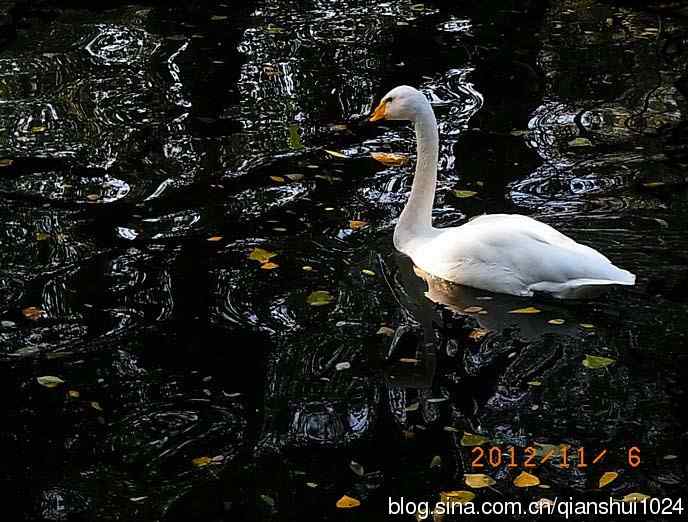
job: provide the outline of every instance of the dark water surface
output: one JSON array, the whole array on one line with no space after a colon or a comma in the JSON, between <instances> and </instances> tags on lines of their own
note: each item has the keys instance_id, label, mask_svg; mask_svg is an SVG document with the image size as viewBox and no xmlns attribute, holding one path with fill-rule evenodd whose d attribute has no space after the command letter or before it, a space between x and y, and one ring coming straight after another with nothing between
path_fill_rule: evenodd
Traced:
<instances>
[{"instance_id":1,"label":"dark water surface","mask_svg":"<svg viewBox=\"0 0 688 522\"><path fill-rule=\"evenodd\" d=\"M31 520L384 520L389 496L434 501L441 490L464 489L463 473L486 472L497 481L493 488L476 490L476 500L621 497L632 492L676 498L687 493L688 285L688 10L678 2L616 2L600 0L449 2L334 0L188 3L179 8L111 3L97 10L42 1L14 11L15 34L4 26L0 50L0 386L5 407L1 438L3 511ZM485 212L514 211L539 217L638 275L638 284L587 303L561 303L434 288L427 289L406 260L394 254L390 236L412 180L413 163L385 168L369 152L415 153L412 129L406 125L369 125L364 118L387 88L403 83L418 86L434 101L442 142L435 221L452 226ZM531 469L548 488L514 488L519 468L471 469L471 448L460 444L463 431L481 434L503 448L549 444L609 452L600 464L562 469L556 461ZM256 246L277 253L270 271L247 256ZM582 366L586 354L613 358L614 364L599 370ZM335 297L330 305L310 306L306 298L319 289ZM344 494L361 500L361 507L345 513L334 504ZM601 492L597 482L606 470L620 475ZM627 450L640 447L641 466L629 467ZM46 374L65 381L52 389L37 383ZM529 305L543 310L534 316L507 313ZM473 198L456 197L456 189L478 192ZM461 312L480 305L487 314Z\"/></svg>"}]
</instances>

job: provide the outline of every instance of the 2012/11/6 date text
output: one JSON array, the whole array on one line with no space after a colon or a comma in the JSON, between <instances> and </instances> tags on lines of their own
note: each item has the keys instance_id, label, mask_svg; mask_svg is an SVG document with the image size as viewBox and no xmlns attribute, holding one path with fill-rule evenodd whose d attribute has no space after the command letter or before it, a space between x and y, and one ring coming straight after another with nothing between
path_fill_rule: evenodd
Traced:
<instances>
[{"instance_id":1,"label":"2012/11/6 date text","mask_svg":"<svg viewBox=\"0 0 688 522\"><path fill-rule=\"evenodd\" d=\"M471 452L472 456L471 467L476 468L492 467L496 468L505 464L509 467L518 467L533 468L558 458L560 468L567 468L571 467L582 468L602 463L608 454L607 448L590 451L583 447L575 449L565 445L548 447L542 446L538 448L529 446L519 450L512 446L505 447L493 446L486 448L475 446ZM640 449L634 446L628 449L626 454L628 464L632 469L637 467L641 464Z\"/></svg>"}]
</instances>

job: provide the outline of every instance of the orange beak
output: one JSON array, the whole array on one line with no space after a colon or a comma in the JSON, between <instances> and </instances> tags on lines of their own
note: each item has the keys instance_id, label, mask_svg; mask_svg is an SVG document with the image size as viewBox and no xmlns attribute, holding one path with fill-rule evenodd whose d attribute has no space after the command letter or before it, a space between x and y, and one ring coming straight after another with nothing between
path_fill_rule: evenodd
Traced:
<instances>
[{"instance_id":1,"label":"orange beak","mask_svg":"<svg viewBox=\"0 0 688 522\"><path fill-rule=\"evenodd\" d=\"M369 121L373 122L378 120L385 119L386 107L386 102L380 102L380 103L373 112L369 119Z\"/></svg>"}]
</instances>

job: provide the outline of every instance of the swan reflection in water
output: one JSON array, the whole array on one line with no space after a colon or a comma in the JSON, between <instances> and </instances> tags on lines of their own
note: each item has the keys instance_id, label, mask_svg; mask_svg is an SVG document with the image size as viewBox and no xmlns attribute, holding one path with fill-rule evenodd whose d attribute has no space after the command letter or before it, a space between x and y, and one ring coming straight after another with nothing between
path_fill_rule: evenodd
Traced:
<instances>
[{"instance_id":1,"label":"swan reflection in water","mask_svg":"<svg viewBox=\"0 0 688 522\"><path fill-rule=\"evenodd\" d=\"M395 259L398 269L393 287L405 318L404 324L398 328L388 352L390 383L406 387L425 388L432 386L438 352L463 349L476 341L487 340L490 336L501 335L527 343L536 341L546 335L577 337L589 335L591 330L580 325L586 322L580 317L581 309L572 301L565 302L549 299L526 298L502 294L497 294L456 284L430 275L415 266L408 256L397 253ZM397 361L414 357L418 362L412 368ZM409 342L409 337L421 331L422 342ZM476 332L472 338L469 332Z\"/></svg>"}]
</instances>

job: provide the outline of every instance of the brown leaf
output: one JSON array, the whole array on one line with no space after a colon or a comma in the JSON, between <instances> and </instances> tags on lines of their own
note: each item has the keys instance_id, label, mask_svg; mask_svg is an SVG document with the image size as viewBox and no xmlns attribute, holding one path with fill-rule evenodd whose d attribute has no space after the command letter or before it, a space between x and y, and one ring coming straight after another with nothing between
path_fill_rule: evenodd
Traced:
<instances>
[{"instance_id":1,"label":"brown leaf","mask_svg":"<svg viewBox=\"0 0 688 522\"><path fill-rule=\"evenodd\" d=\"M340 509L348 509L355 508L361 505L361 503L358 499L344 495L336 502L336 507Z\"/></svg>"},{"instance_id":2,"label":"brown leaf","mask_svg":"<svg viewBox=\"0 0 688 522\"><path fill-rule=\"evenodd\" d=\"M516 487L523 487L521 488L527 487L536 486L541 483L538 477L529 473L522 471L514 480L513 482Z\"/></svg>"},{"instance_id":3,"label":"brown leaf","mask_svg":"<svg viewBox=\"0 0 688 522\"><path fill-rule=\"evenodd\" d=\"M365 221L357 220L353 220L349 221L349 227L353 230L358 230L363 228L367 226L369 224Z\"/></svg>"},{"instance_id":4,"label":"brown leaf","mask_svg":"<svg viewBox=\"0 0 688 522\"><path fill-rule=\"evenodd\" d=\"M607 485L612 482L618 477L618 473L616 472L605 472L601 477L599 480L599 487L601 488Z\"/></svg>"},{"instance_id":5,"label":"brown leaf","mask_svg":"<svg viewBox=\"0 0 688 522\"><path fill-rule=\"evenodd\" d=\"M371 152L371 156L377 161L387 166L400 166L406 164L408 161L408 157L405 155L392 153L376 152Z\"/></svg>"},{"instance_id":6,"label":"brown leaf","mask_svg":"<svg viewBox=\"0 0 688 522\"><path fill-rule=\"evenodd\" d=\"M36 320L47 317L46 311L37 307L32 306L23 309L22 314L28 319L32 320Z\"/></svg>"}]
</instances>

